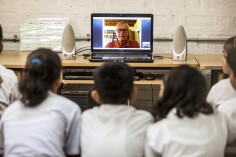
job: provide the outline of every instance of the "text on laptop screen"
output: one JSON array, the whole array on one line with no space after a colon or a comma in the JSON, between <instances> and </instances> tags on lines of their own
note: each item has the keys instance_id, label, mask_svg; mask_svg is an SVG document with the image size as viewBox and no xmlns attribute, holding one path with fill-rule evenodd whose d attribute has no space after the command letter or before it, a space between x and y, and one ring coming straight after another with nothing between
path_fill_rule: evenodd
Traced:
<instances>
[{"instance_id":1,"label":"text on laptop screen","mask_svg":"<svg viewBox=\"0 0 236 157\"><path fill-rule=\"evenodd\" d=\"M91 15L91 33L92 37L91 42L91 47L92 51L105 51L109 50L111 51L132 52L141 52L139 51L148 52L152 52L153 48L153 14L109 14L95 13Z\"/></svg>"}]
</instances>

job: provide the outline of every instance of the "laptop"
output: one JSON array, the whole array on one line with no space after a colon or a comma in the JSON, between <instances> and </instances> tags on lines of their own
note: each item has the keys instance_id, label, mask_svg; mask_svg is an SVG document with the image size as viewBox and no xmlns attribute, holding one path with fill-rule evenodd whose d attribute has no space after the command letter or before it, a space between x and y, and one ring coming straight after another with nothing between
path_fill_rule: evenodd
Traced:
<instances>
[{"instance_id":1,"label":"laptop","mask_svg":"<svg viewBox=\"0 0 236 157\"><path fill-rule=\"evenodd\" d=\"M109 13L111 14L105 13L92 13L91 16L91 52L92 50L91 56L89 60L92 62L101 62L105 61L124 62L153 62L153 58L152 54L153 50L153 14L119 14ZM128 40L124 40L125 42L123 46L119 43L120 39L123 40L122 38L126 38L126 35ZM124 29L124 22L128 28ZM117 25L119 22L119 28ZM122 26L123 29L120 29Z\"/></svg>"}]
</instances>

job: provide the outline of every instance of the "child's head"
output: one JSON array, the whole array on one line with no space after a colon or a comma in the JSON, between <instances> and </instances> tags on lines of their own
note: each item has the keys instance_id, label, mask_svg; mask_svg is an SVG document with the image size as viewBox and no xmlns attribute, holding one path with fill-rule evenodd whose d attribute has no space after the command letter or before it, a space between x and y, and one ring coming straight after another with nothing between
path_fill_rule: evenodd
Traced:
<instances>
[{"instance_id":1,"label":"child's head","mask_svg":"<svg viewBox=\"0 0 236 157\"><path fill-rule=\"evenodd\" d=\"M228 50L228 54L226 58L227 63L230 69L229 74L231 75L232 72L232 77L233 75L235 79L236 77L236 47L233 47Z\"/></svg>"},{"instance_id":2,"label":"child's head","mask_svg":"<svg viewBox=\"0 0 236 157\"><path fill-rule=\"evenodd\" d=\"M178 67L171 70L167 76L165 76L163 84L164 84L164 88L161 99L160 100L157 104L157 108L160 115L160 117L165 118L171 109L176 108L178 117L182 117L186 116L191 118L197 116L198 113L210 114L213 113L213 108L206 102L207 90L207 85L204 76L196 69L192 67L186 65L182 65Z\"/></svg>"},{"instance_id":3,"label":"child's head","mask_svg":"<svg viewBox=\"0 0 236 157\"><path fill-rule=\"evenodd\" d=\"M234 47L236 48L236 36L229 38L225 43L223 47L223 55L222 59L223 71L225 74L229 74L229 70L227 66L226 59L228 55L230 49Z\"/></svg>"},{"instance_id":4,"label":"child's head","mask_svg":"<svg viewBox=\"0 0 236 157\"><path fill-rule=\"evenodd\" d=\"M230 38L224 43L223 50L223 54L224 52L227 56L227 54L229 51L229 49L233 48L231 47L236 47L236 36L234 36Z\"/></svg>"},{"instance_id":5,"label":"child's head","mask_svg":"<svg viewBox=\"0 0 236 157\"><path fill-rule=\"evenodd\" d=\"M127 100L133 97L134 90L133 85L133 80L134 74L133 69L126 64L124 63L120 63L110 62L104 64L96 70L94 74L95 88L95 95L93 90L92 95L92 96L94 100L98 103L103 104L123 104L127 102Z\"/></svg>"},{"instance_id":6,"label":"child's head","mask_svg":"<svg viewBox=\"0 0 236 157\"><path fill-rule=\"evenodd\" d=\"M3 38L3 34L1 24L0 25L0 54L2 52L3 46L2 40Z\"/></svg>"},{"instance_id":7,"label":"child's head","mask_svg":"<svg viewBox=\"0 0 236 157\"><path fill-rule=\"evenodd\" d=\"M60 57L56 53L49 49L48 49L41 48L34 51L28 56L24 73L20 81L19 85L19 89L22 95L21 101L27 106L36 106L40 103L47 97L49 89L50 90L56 90L59 85L59 81L61 68L61 62Z\"/></svg>"}]
</instances>

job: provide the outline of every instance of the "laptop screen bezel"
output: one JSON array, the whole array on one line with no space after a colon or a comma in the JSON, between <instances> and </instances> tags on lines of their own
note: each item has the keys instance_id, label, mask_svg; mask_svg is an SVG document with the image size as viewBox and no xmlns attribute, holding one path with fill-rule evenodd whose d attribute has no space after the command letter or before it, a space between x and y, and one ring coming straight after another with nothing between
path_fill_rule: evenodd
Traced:
<instances>
[{"instance_id":1,"label":"laptop screen bezel","mask_svg":"<svg viewBox=\"0 0 236 157\"><path fill-rule=\"evenodd\" d=\"M127 52L131 53L132 52L137 52L142 53L140 52L148 53L152 53L153 51L153 14L135 14L113 13L92 13L91 16L91 51L94 52L105 52L103 53L110 52ZM115 17L113 18L121 17L128 18L126 17L147 18L151 18L151 24L150 45L150 49L136 49L128 48L124 49L114 48L108 49L110 48L103 49L105 48L98 49L94 49L93 44L94 41L92 40L94 39L93 28L94 27L93 20L94 17L106 17L110 18Z\"/></svg>"}]
</instances>

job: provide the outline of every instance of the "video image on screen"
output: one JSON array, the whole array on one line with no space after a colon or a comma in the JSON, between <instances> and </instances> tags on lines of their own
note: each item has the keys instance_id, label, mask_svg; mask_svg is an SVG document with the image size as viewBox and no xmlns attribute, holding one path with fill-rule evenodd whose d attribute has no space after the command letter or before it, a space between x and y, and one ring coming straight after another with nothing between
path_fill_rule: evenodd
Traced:
<instances>
[{"instance_id":1,"label":"video image on screen","mask_svg":"<svg viewBox=\"0 0 236 157\"><path fill-rule=\"evenodd\" d=\"M147 16L141 17L129 17L129 15L121 17L113 17L115 16L110 17L98 16L92 17L92 29L91 27L92 35L92 45L93 49L128 49L141 50L139 49L146 50L150 50L152 49L153 39L152 40L153 34L153 24L152 17L145 17ZM122 41L124 41L124 45L122 45Z\"/></svg>"}]
</instances>

